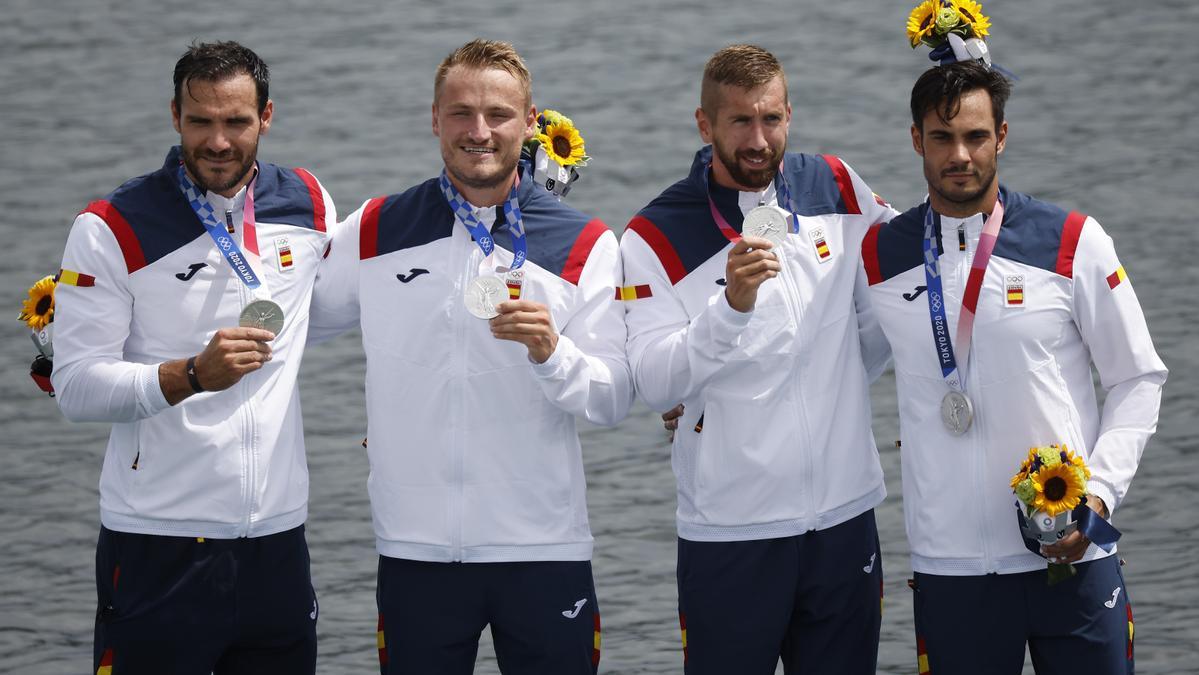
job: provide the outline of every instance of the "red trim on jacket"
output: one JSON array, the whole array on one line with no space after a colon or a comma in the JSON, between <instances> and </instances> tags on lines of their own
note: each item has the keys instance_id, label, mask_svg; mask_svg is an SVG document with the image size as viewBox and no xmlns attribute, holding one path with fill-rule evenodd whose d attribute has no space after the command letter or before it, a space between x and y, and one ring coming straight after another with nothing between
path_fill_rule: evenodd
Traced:
<instances>
[{"instance_id":1,"label":"red trim on jacket","mask_svg":"<svg viewBox=\"0 0 1199 675\"><path fill-rule=\"evenodd\" d=\"M577 286L585 265L592 249L598 240L608 229L606 225L598 219L593 219L585 225L574 243L561 272L560 276L567 281Z\"/></svg>"},{"instance_id":2,"label":"red trim on jacket","mask_svg":"<svg viewBox=\"0 0 1199 675\"><path fill-rule=\"evenodd\" d=\"M315 177L305 169L297 167L294 170L305 184L307 188L312 202L314 227L317 231L326 232L326 225L325 220L326 212L321 188Z\"/></svg>"},{"instance_id":3,"label":"red trim on jacket","mask_svg":"<svg viewBox=\"0 0 1199 675\"><path fill-rule=\"evenodd\" d=\"M1074 258L1081 231L1086 219L1086 215L1076 211L1071 211L1067 217L1063 225L1060 245L1055 269L1056 273L1067 278L1073 278L1073 266Z\"/></svg>"},{"instance_id":4,"label":"red trim on jacket","mask_svg":"<svg viewBox=\"0 0 1199 675\"><path fill-rule=\"evenodd\" d=\"M860 215L862 213L857 199L851 176L846 168L839 158L833 155L822 155L832 170L848 214Z\"/></svg>"},{"instance_id":5,"label":"red trim on jacket","mask_svg":"<svg viewBox=\"0 0 1199 675\"><path fill-rule=\"evenodd\" d=\"M366 260L377 255L379 213L386 198L380 197L369 200L365 206L361 217L359 238L360 250L360 260Z\"/></svg>"},{"instance_id":6,"label":"red trim on jacket","mask_svg":"<svg viewBox=\"0 0 1199 675\"><path fill-rule=\"evenodd\" d=\"M105 200L98 200L90 203L81 213L91 213L101 218L113 233L121 249L127 269L130 274L146 266L144 253L136 236L131 226L113 205Z\"/></svg>"},{"instance_id":7,"label":"red trim on jacket","mask_svg":"<svg viewBox=\"0 0 1199 675\"><path fill-rule=\"evenodd\" d=\"M637 233L652 248L666 272L672 284L677 284L686 274L686 270L680 258L669 241L651 221L642 216L635 216L629 223L626 229Z\"/></svg>"},{"instance_id":8,"label":"red trim on jacket","mask_svg":"<svg viewBox=\"0 0 1199 675\"><path fill-rule=\"evenodd\" d=\"M873 286L883 281L878 256L878 237L882 223L871 225L863 240L862 247L862 260L868 277L869 285Z\"/></svg>"}]
</instances>

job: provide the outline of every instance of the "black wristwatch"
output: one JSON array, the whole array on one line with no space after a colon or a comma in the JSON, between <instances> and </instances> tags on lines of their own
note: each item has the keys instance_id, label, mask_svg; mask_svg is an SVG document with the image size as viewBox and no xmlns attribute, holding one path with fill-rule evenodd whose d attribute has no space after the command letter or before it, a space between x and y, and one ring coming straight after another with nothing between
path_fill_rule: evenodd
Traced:
<instances>
[{"instance_id":1,"label":"black wristwatch","mask_svg":"<svg viewBox=\"0 0 1199 675\"><path fill-rule=\"evenodd\" d=\"M194 356L187 359L186 364L186 372L189 383L194 393L200 393L205 391L198 379L195 368L196 357Z\"/></svg>"}]
</instances>

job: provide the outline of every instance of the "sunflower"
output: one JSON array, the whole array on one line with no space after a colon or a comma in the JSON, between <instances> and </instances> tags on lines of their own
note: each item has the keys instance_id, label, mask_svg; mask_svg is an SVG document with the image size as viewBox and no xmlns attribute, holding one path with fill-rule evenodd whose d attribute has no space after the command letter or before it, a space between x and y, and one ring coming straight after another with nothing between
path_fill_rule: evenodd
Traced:
<instances>
[{"instance_id":1,"label":"sunflower","mask_svg":"<svg viewBox=\"0 0 1199 675\"><path fill-rule=\"evenodd\" d=\"M1077 507L1085 493L1085 484L1079 473L1072 464L1060 464L1056 466L1042 469L1031 477L1036 494L1032 504L1034 509L1044 511L1052 517Z\"/></svg>"},{"instance_id":2,"label":"sunflower","mask_svg":"<svg viewBox=\"0 0 1199 675\"><path fill-rule=\"evenodd\" d=\"M555 113L556 119L551 120L550 114L546 115L546 123L544 131L537 135L536 139L545 149L550 158L563 167L576 166L583 166L588 158L585 153L584 140L577 129L569 119Z\"/></svg>"},{"instance_id":3,"label":"sunflower","mask_svg":"<svg viewBox=\"0 0 1199 675\"><path fill-rule=\"evenodd\" d=\"M957 9L963 20L970 27L972 35L968 36L982 39L988 36L988 32L991 24L989 18L983 14L981 5L973 0L956 0Z\"/></svg>"},{"instance_id":4,"label":"sunflower","mask_svg":"<svg viewBox=\"0 0 1199 675\"><path fill-rule=\"evenodd\" d=\"M46 276L35 283L28 291L28 298L23 301L21 313L19 314L18 319L25 322L28 327L35 331L40 331L53 321L54 307L54 294L56 283L53 276Z\"/></svg>"},{"instance_id":5,"label":"sunflower","mask_svg":"<svg viewBox=\"0 0 1199 675\"><path fill-rule=\"evenodd\" d=\"M931 38L936 25L936 20L940 5L940 0L925 0L913 9L908 18L907 25L907 32L912 48L916 48L921 42Z\"/></svg>"}]
</instances>

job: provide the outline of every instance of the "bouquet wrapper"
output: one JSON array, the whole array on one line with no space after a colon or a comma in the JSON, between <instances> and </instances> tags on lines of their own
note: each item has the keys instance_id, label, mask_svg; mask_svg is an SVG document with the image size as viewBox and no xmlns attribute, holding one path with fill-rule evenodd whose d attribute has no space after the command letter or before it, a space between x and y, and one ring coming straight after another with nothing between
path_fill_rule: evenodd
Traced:
<instances>
[{"instance_id":1,"label":"bouquet wrapper","mask_svg":"<svg viewBox=\"0 0 1199 675\"><path fill-rule=\"evenodd\" d=\"M1023 505L1017 499L1016 506L1019 525L1024 544L1029 551L1043 557L1040 550L1042 545L1050 545L1077 530L1106 552L1110 552L1121 536L1121 532L1088 506L1084 500L1071 511L1051 516L1043 511L1036 511L1029 517L1025 516ZM1073 566L1067 563L1049 563L1049 581L1051 585L1075 574Z\"/></svg>"},{"instance_id":2,"label":"bouquet wrapper","mask_svg":"<svg viewBox=\"0 0 1199 675\"><path fill-rule=\"evenodd\" d=\"M573 167L564 167L551 160L545 150L539 146L532 161L533 179L536 183L560 198L565 197L574 182L578 179L580 174Z\"/></svg>"}]
</instances>

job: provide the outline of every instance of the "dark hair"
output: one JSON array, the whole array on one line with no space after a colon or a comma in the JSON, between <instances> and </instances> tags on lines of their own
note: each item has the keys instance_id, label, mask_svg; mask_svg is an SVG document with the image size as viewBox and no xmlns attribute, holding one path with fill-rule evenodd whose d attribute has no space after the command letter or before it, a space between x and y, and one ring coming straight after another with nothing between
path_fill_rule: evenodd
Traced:
<instances>
[{"instance_id":1,"label":"dark hair","mask_svg":"<svg viewBox=\"0 0 1199 675\"><path fill-rule=\"evenodd\" d=\"M251 50L232 40L212 43L193 43L177 62L174 71L174 100L177 108L181 109L182 88L194 80L217 82L243 73L250 75L256 84L258 112L263 113L269 97L269 70L267 64Z\"/></svg>"},{"instance_id":2,"label":"dark hair","mask_svg":"<svg viewBox=\"0 0 1199 675\"><path fill-rule=\"evenodd\" d=\"M981 89L988 93L991 99L996 131L1004 121L1004 107L1011 90L1010 84L1004 76L973 61L968 61L934 67L922 74L913 87L910 102L913 124L922 131L924 118L929 110L934 110L944 123L958 114L962 94Z\"/></svg>"}]
</instances>

